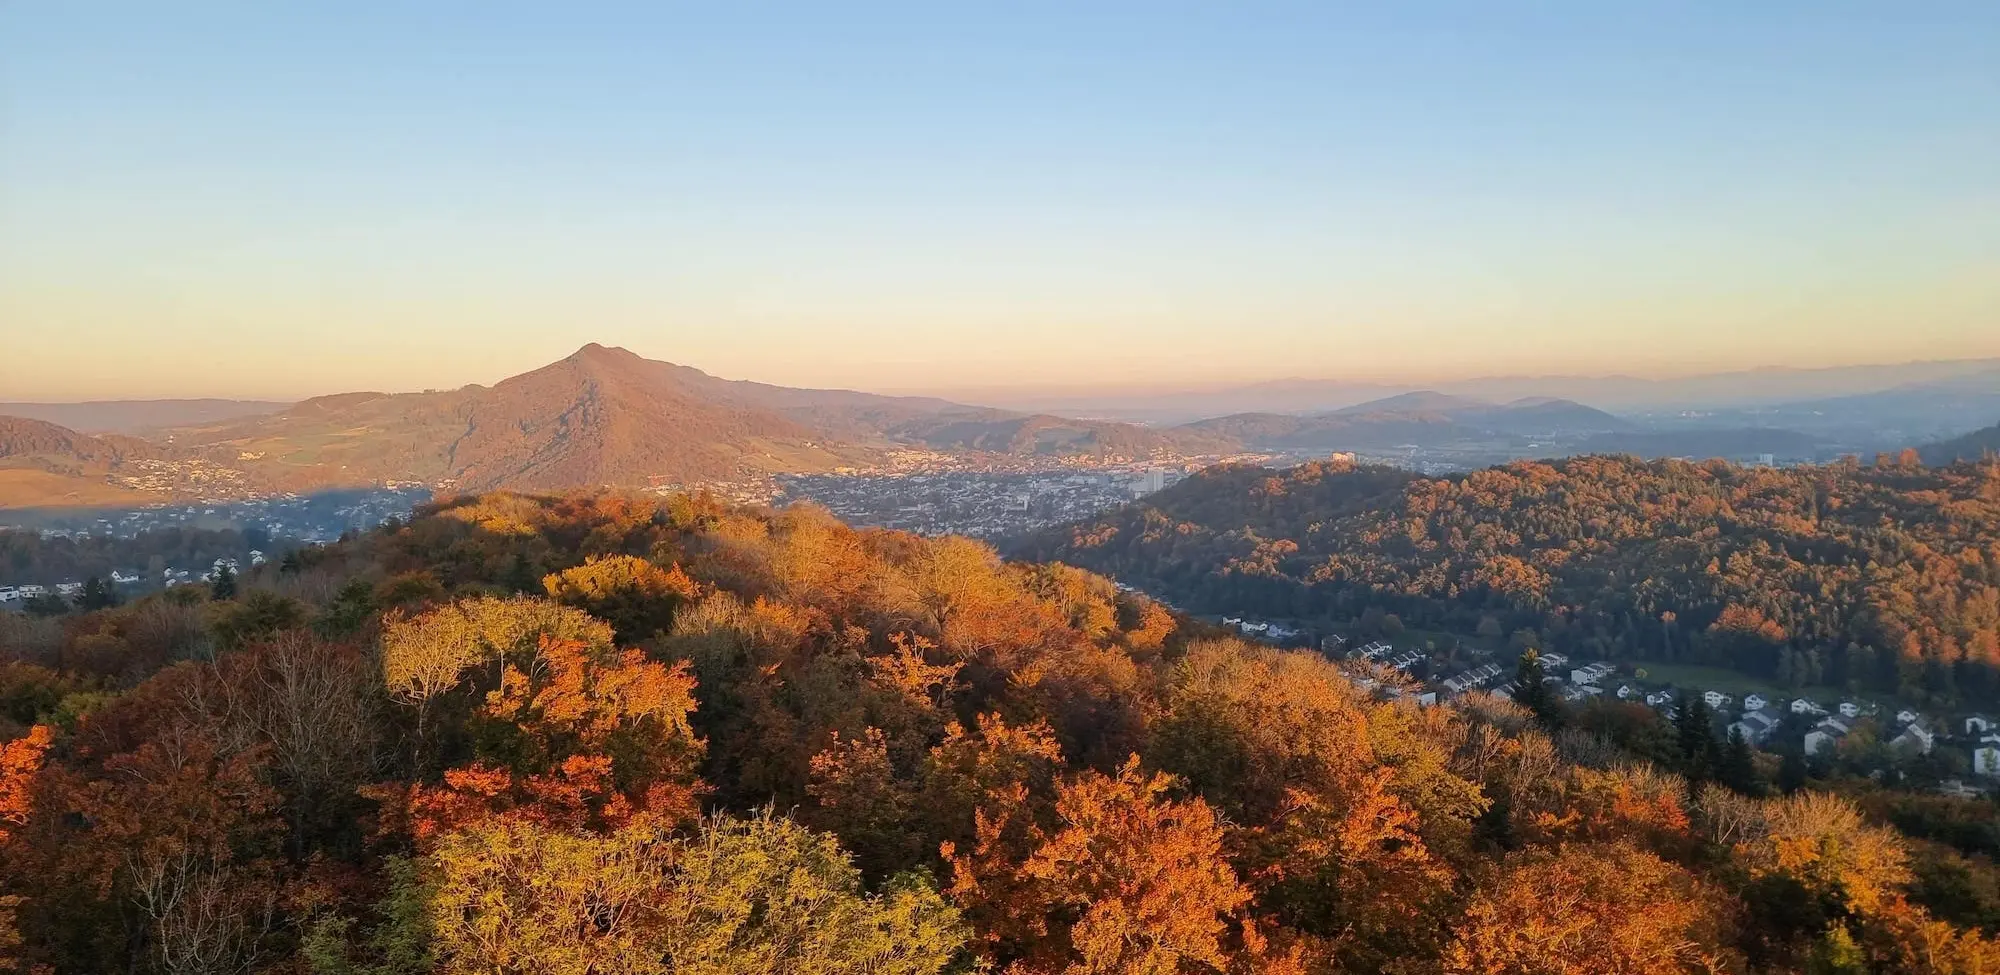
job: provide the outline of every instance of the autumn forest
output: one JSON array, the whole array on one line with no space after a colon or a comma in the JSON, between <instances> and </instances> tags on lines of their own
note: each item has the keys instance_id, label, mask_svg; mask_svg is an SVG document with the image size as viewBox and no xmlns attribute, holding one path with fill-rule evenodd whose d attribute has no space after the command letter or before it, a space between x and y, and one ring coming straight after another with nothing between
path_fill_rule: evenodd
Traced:
<instances>
[{"instance_id":1,"label":"autumn forest","mask_svg":"<svg viewBox=\"0 0 2000 975\"><path fill-rule=\"evenodd\" d=\"M1834 685L1953 708L2000 701L2000 466L1987 462L1927 467L1910 451L1904 457L1783 469L1611 456L1523 462L1439 478L1328 460L1279 471L1249 466L1216 468L1099 520L1028 539L1014 553L1108 572L1199 613L1246 612L1310 620L1354 621L1370 611L1419 627L1611 660L1672 661L1727 667L1791 686Z\"/></svg>"},{"instance_id":2,"label":"autumn forest","mask_svg":"<svg viewBox=\"0 0 2000 975\"><path fill-rule=\"evenodd\" d=\"M1989 827L1907 836L1867 790L1682 774L1575 723L1558 729L1516 704L1477 694L1431 709L1365 692L1328 659L1226 639L1094 574L1057 564L1006 563L978 542L851 529L813 508L749 511L702 500L494 495L443 503L404 523L262 567L225 586L185 586L127 604L49 619L1 615L0 893L5 893L5 962L18 972L296 973L300 975L695 973L1355 973L1984 972L2000 967L2000 899Z\"/></svg>"}]
</instances>

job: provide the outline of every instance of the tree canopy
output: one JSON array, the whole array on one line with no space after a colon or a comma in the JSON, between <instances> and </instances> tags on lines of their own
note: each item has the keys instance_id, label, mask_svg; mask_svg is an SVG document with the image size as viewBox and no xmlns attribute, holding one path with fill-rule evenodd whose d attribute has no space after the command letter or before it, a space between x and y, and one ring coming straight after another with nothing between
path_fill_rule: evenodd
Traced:
<instances>
[{"instance_id":1,"label":"tree canopy","mask_svg":"<svg viewBox=\"0 0 2000 975\"><path fill-rule=\"evenodd\" d=\"M1229 639L1082 569L1004 561L980 543L847 528L817 509L746 510L695 497L488 495L436 505L405 522L244 573L231 596L173 592L42 621L17 616L0 631L0 961L23 972L583 975L656 972L1078 975L1800 972L1981 973L1996 970L1992 813L1813 787L1771 798L1680 778L1678 738L1645 739L1596 714L1552 734L1521 706L1479 694L1433 708L1367 688L1333 660Z\"/></svg>"}]
</instances>

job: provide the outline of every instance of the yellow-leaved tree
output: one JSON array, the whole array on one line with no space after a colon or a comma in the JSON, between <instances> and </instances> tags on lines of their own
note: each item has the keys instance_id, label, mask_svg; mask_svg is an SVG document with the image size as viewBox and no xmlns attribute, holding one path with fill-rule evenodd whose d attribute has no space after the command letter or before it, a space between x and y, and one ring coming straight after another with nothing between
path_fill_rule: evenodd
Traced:
<instances>
[{"instance_id":1,"label":"yellow-leaved tree","mask_svg":"<svg viewBox=\"0 0 2000 975\"><path fill-rule=\"evenodd\" d=\"M436 971L445 975L745 975L786 971L819 975L930 975L950 963L968 938L957 912L918 876L897 877L877 896L863 893L858 873L834 839L767 812L748 818L719 817L706 821L694 836L672 835L642 824L598 834L515 820L488 820L445 835L401 897L421 900L420 922L430 927Z\"/></svg>"}]
</instances>

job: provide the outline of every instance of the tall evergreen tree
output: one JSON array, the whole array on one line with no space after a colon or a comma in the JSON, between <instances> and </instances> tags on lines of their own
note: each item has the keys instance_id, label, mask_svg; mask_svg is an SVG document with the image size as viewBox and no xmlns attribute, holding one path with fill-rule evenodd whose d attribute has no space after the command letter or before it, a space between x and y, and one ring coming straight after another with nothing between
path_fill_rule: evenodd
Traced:
<instances>
[{"instance_id":1,"label":"tall evergreen tree","mask_svg":"<svg viewBox=\"0 0 2000 975\"><path fill-rule=\"evenodd\" d=\"M79 608L87 611L108 608L117 604L117 598L114 590L105 580L97 576L90 576L85 582L78 602Z\"/></svg>"},{"instance_id":2,"label":"tall evergreen tree","mask_svg":"<svg viewBox=\"0 0 2000 975\"><path fill-rule=\"evenodd\" d=\"M1700 693L1688 692L1678 709L1675 724L1686 776L1692 781L1701 781L1713 776L1719 761L1719 750L1713 728L1714 713Z\"/></svg>"},{"instance_id":3,"label":"tall evergreen tree","mask_svg":"<svg viewBox=\"0 0 2000 975\"><path fill-rule=\"evenodd\" d=\"M225 565L217 569L211 581L211 599L217 601L226 601L234 598L237 592L235 572Z\"/></svg>"},{"instance_id":4,"label":"tall evergreen tree","mask_svg":"<svg viewBox=\"0 0 2000 975\"><path fill-rule=\"evenodd\" d=\"M1723 750L1717 776L1723 785L1742 794L1755 796L1763 793L1763 786L1757 776L1752 748L1739 729L1732 727Z\"/></svg>"},{"instance_id":5,"label":"tall evergreen tree","mask_svg":"<svg viewBox=\"0 0 2000 975\"><path fill-rule=\"evenodd\" d=\"M1795 748L1788 748L1783 754L1779 772L1778 784L1781 791L1788 795L1796 792L1805 786L1808 776L1808 771L1805 757L1801 751Z\"/></svg>"},{"instance_id":6,"label":"tall evergreen tree","mask_svg":"<svg viewBox=\"0 0 2000 975\"><path fill-rule=\"evenodd\" d=\"M1514 700L1534 713L1545 725L1554 726L1560 723L1561 715L1558 702L1546 684L1546 673L1539 654L1535 649L1529 648L1523 652L1517 665Z\"/></svg>"}]
</instances>

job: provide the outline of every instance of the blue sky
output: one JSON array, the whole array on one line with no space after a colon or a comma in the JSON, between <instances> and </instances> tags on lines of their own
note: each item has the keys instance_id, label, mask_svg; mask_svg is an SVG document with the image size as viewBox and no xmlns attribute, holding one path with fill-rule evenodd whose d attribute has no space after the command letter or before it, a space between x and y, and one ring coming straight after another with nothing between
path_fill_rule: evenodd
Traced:
<instances>
[{"instance_id":1,"label":"blue sky","mask_svg":"<svg viewBox=\"0 0 2000 975\"><path fill-rule=\"evenodd\" d=\"M355 388L413 389L494 380L597 340L732 376L790 383L950 391L994 386L1177 385L1298 376L1416 379L1517 372L1637 372L2000 355L2000 4L1919 4L1188 4L336 4L16 4L0 7L0 320L33 339L30 353L0 357L0 399L203 394L288 396Z\"/></svg>"}]
</instances>

